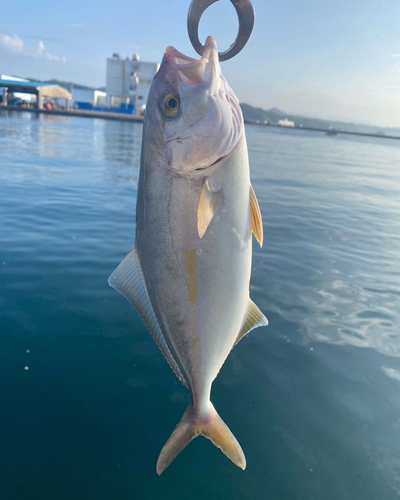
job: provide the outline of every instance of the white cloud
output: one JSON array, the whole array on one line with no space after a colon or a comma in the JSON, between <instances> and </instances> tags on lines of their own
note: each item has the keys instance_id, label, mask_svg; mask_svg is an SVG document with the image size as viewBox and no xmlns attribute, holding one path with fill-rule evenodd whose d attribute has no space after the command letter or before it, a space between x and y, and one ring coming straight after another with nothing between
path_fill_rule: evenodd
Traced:
<instances>
[{"instance_id":1,"label":"white cloud","mask_svg":"<svg viewBox=\"0 0 400 500\"><path fill-rule=\"evenodd\" d=\"M4 34L0 34L0 46L11 52L30 57L37 58L44 58L50 61L57 61L66 62L66 56L58 56L45 51L45 46L43 41L39 41L37 49L32 49L26 48L24 43L22 39L15 34L11 36Z\"/></svg>"},{"instance_id":2,"label":"white cloud","mask_svg":"<svg viewBox=\"0 0 400 500\"><path fill-rule=\"evenodd\" d=\"M396 53L398 54L390 54L389 58L390 57L395 58L400 58L400 53Z\"/></svg>"},{"instance_id":3,"label":"white cloud","mask_svg":"<svg viewBox=\"0 0 400 500\"><path fill-rule=\"evenodd\" d=\"M5 48L13 52L24 52L24 42L15 34L11 36L4 34L0 34L0 45Z\"/></svg>"},{"instance_id":4,"label":"white cloud","mask_svg":"<svg viewBox=\"0 0 400 500\"><path fill-rule=\"evenodd\" d=\"M45 53L45 57L49 60L58 60L61 59L57 56L53 55L49 53Z\"/></svg>"},{"instance_id":5,"label":"white cloud","mask_svg":"<svg viewBox=\"0 0 400 500\"><path fill-rule=\"evenodd\" d=\"M64 56L57 56L45 51L44 41L39 41L37 52L36 56L44 57L48 60L53 61L59 61L66 62L66 57Z\"/></svg>"}]
</instances>

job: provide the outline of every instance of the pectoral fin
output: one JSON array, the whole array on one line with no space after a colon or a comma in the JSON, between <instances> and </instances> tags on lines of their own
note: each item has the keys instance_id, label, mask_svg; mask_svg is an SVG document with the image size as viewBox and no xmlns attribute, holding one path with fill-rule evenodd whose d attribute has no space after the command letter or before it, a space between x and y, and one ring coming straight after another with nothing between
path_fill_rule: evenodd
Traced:
<instances>
[{"instance_id":1,"label":"pectoral fin","mask_svg":"<svg viewBox=\"0 0 400 500\"><path fill-rule=\"evenodd\" d=\"M233 347L249 332L255 328L268 325L268 320L253 301L250 298L247 309L242 326L236 339Z\"/></svg>"},{"instance_id":2,"label":"pectoral fin","mask_svg":"<svg viewBox=\"0 0 400 500\"><path fill-rule=\"evenodd\" d=\"M250 184L250 207L252 227L252 231L260 245L261 248L263 244L263 228L262 217L257 198L254 191L252 186Z\"/></svg>"},{"instance_id":3,"label":"pectoral fin","mask_svg":"<svg viewBox=\"0 0 400 500\"><path fill-rule=\"evenodd\" d=\"M132 251L127 255L111 275L108 281L109 285L114 288L126 298L135 308L139 313L150 331L158 346L182 384L189 387L167 344L162 333L155 314L147 289L143 274L142 268L136 246Z\"/></svg>"},{"instance_id":4,"label":"pectoral fin","mask_svg":"<svg viewBox=\"0 0 400 500\"><path fill-rule=\"evenodd\" d=\"M197 220L198 234L201 239L204 235L215 214L218 210L222 203L222 193L218 191L213 192L210 187L209 183L207 179L204 180L199 200L197 214Z\"/></svg>"}]
</instances>

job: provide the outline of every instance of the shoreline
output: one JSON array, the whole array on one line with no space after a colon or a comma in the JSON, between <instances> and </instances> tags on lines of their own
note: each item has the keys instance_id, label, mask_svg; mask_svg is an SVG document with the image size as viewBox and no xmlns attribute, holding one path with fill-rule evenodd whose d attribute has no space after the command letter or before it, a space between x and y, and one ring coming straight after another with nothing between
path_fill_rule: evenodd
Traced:
<instances>
[{"instance_id":1,"label":"shoreline","mask_svg":"<svg viewBox=\"0 0 400 500\"><path fill-rule=\"evenodd\" d=\"M400 136L384 135L368 133L354 132L338 130L336 129L333 131L329 129L324 129L309 127L300 127L296 126L294 127L290 127L266 123L258 123L252 120L245 119L243 123L259 126L270 127L281 128L279 129L298 130L324 132L324 133L332 136L341 134L344 135L350 135L370 137L385 139L395 139L400 140Z\"/></svg>"},{"instance_id":2,"label":"shoreline","mask_svg":"<svg viewBox=\"0 0 400 500\"><path fill-rule=\"evenodd\" d=\"M145 117L119 113L88 110L77 110L73 109L67 110L49 110L29 108L22 108L14 106L0 106L0 112L5 111L28 112L28 113L37 114L80 117L89 118L97 118L111 120L129 121L132 122L143 123ZM244 123L257 126L271 127L290 130L313 131L331 134L333 130L308 127L288 127L272 124L258 123L252 120L244 119ZM368 133L344 131L342 130L335 130L333 135L349 135L369 137L384 139L394 139L400 140L400 136L384 135Z\"/></svg>"}]
</instances>

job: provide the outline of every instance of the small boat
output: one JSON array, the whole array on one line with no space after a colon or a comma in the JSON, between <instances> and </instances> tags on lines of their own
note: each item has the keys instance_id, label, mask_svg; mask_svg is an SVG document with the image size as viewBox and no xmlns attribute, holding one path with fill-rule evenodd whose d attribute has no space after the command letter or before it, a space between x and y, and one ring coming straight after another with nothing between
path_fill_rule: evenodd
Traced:
<instances>
[{"instance_id":1,"label":"small boat","mask_svg":"<svg viewBox=\"0 0 400 500\"><path fill-rule=\"evenodd\" d=\"M328 136L334 136L338 135L338 132L336 130L332 129L331 129L327 131L325 135Z\"/></svg>"}]
</instances>

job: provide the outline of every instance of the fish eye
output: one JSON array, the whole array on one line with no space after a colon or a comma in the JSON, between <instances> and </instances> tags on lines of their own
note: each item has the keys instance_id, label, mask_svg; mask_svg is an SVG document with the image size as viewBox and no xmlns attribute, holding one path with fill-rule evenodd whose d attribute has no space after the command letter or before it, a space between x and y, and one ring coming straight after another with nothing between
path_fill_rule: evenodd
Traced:
<instances>
[{"instance_id":1,"label":"fish eye","mask_svg":"<svg viewBox=\"0 0 400 500\"><path fill-rule=\"evenodd\" d=\"M172 117L177 115L180 106L179 97L175 94L169 93L164 97L163 102L163 110L167 115Z\"/></svg>"}]
</instances>

